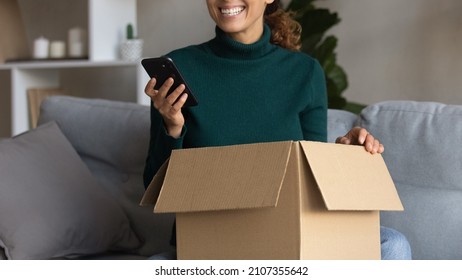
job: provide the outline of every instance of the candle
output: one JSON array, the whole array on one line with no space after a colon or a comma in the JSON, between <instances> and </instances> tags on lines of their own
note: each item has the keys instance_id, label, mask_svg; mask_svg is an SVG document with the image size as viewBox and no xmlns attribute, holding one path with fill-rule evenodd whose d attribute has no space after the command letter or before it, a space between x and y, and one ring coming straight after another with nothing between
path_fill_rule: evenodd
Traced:
<instances>
[{"instance_id":1,"label":"candle","mask_svg":"<svg viewBox=\"0 0 462 280\"><path fill-rule=\"evenodd\" d=\"M75 28L71 28L68 32L68 52L70 57L84 57L85 55L85 48L86 34L84 29L77 27L73 27Z\"/></svg>"},{"instance_id":2,"label":"candle","mask_svg":"<svg viewBox=\"0 0 462 280\"><path fill-rule=\"evenodd\" d=\"M84 47L82 43L80 42L71 42L73 43L69 43L69 57L83 57L84 55Z\"/></svg>"},{"instance_id":3,"label":"candle","mask_svg":"<svg viewBox=\"0 0 462 280\"><path fill-rule=\"evenodd\" d=\"M61 41L52 41L50 45L50 57L53 58L64 58L66 53L66 49L65 42Z\"/></svg>"},{"instance_id":4,"label":"candle","mask_svg":"<svg viewBox=\"0 0 462 280\"><path fill-rule=\"evenodd\" d=\"M48 58L49 54L49 40L42 36L34 40L34 47L33 58L38 59L44 59Z\"/></svg>"}]
</instances>

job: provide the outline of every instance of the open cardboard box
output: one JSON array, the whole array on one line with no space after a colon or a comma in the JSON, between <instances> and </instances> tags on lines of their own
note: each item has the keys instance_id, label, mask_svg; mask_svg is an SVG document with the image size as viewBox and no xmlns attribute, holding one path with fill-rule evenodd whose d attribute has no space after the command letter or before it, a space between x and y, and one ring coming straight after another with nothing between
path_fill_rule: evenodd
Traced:
<instances>
[{"instance_id":1,"label":"open cardboard box","mask_svg":"<svg viewBox=\"0 0 462 280\"><path fill-rule=\"evenodd\" d=\"M219 147L175 150L153 179L142 200L140 205L155 205L154 213L176 213L177 233L177 259L380 259L380 237L379 210L403 210L398 194L381 155L366 152L364 147L304 141L288 141Z\"/></svg>"}]
</instances>

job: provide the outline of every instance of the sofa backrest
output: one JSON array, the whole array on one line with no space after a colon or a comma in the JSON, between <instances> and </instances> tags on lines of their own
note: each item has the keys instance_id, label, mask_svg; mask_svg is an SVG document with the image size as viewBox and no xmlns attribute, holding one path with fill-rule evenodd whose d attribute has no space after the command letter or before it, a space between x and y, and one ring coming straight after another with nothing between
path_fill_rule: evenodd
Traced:
<instances>
[{"instance_id":1,"label":"sofa backrest","mask_svg":"<svg viewBox=\"0 0 462 280\"><path fill-rule=\"evenodd\" d=\"M344 136L347 132L351 130L358 118L357 115L347 111L334 109L328 109L328 142L334 143L336 139L341 136Z\"/></svg>"},{"instance_id":2,"label":"sofa backrest","mask_svg":"<svg viewBox=\"0 0 462 280\"><path fill-rule=\"evenodd\" d=\"M407 236L413 251L413 257L417 259L462 259L462 243L460 237L462 230L462 151L459 146L462 142L462 106L450 105L431 102L399 101L389 101L371 105L364 109L357 124L366 128L385 145L385 151L383 155L405 208L405 212L382 212L382 225L397 229Z\"/></svg>"}]
</instances>

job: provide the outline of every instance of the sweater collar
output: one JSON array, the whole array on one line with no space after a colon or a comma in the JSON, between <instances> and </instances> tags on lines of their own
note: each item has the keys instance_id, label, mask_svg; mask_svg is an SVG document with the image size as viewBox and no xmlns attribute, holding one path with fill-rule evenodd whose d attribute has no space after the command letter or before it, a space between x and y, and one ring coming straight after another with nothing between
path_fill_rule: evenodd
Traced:
<instances>
[{"instance_id":1,"label":"sweater collar","mask_svg":"<svg viewBox=\"0 0 462 280\"><path fill-rule=\"evenodd\" d=\"M215 54L221 57L235 59L254 59L259 58L267 54L276 47L270 42L271 34L271 30L268 25L264 24L264 31L262 36L257 42L250 44L244 44L240 42L236 41L230 37L223 31L217 26L215 29L216 37L210 41L210 46Z\"/></svg>"}]
</instances>

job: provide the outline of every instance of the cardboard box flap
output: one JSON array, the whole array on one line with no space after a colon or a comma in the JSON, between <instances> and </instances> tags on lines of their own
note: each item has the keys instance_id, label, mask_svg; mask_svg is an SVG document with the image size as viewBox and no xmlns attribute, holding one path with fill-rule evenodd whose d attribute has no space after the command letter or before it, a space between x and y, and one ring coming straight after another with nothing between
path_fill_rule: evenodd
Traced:
<instances>
[{"instance_id":1,"label":"cardboard box flap","mask_svg":"<svg viewBox=\"0 0 462 280\"><path fill-rule=\"evenodd\" d=\"M220 210L272 207L276 206L289 159L292 142L274 142L272 143L250 144L246 145L176 150L172 152L162 188L155 209L156 213L172 212L172 213Z\"/></svg>"},{"instance_id":2,"label":"cardboard box flap","mask_svg":"<svg viewBox=\"0 0 462 280\"><path fill-rule=\"evenodd\" d=\"M140 203L141 206L147 206L152 205L153 207L156 203L160 193L165 176L169 161L168 159L159 169L158 171L153 178L145 192Z\"/></svg>"},{"instance_id":3,"label":"cardboard box flap","mask_svg":"<svg viewBox=\"0 0 462 280\"><path fill-rule=\"evenodd\" d=\"M342 145L338 144L301 141L302 149L308 161L327 208L330 210L404 210L391 177L381 155L368 153L362 146Z\"/></svg>"}]
</instances>

